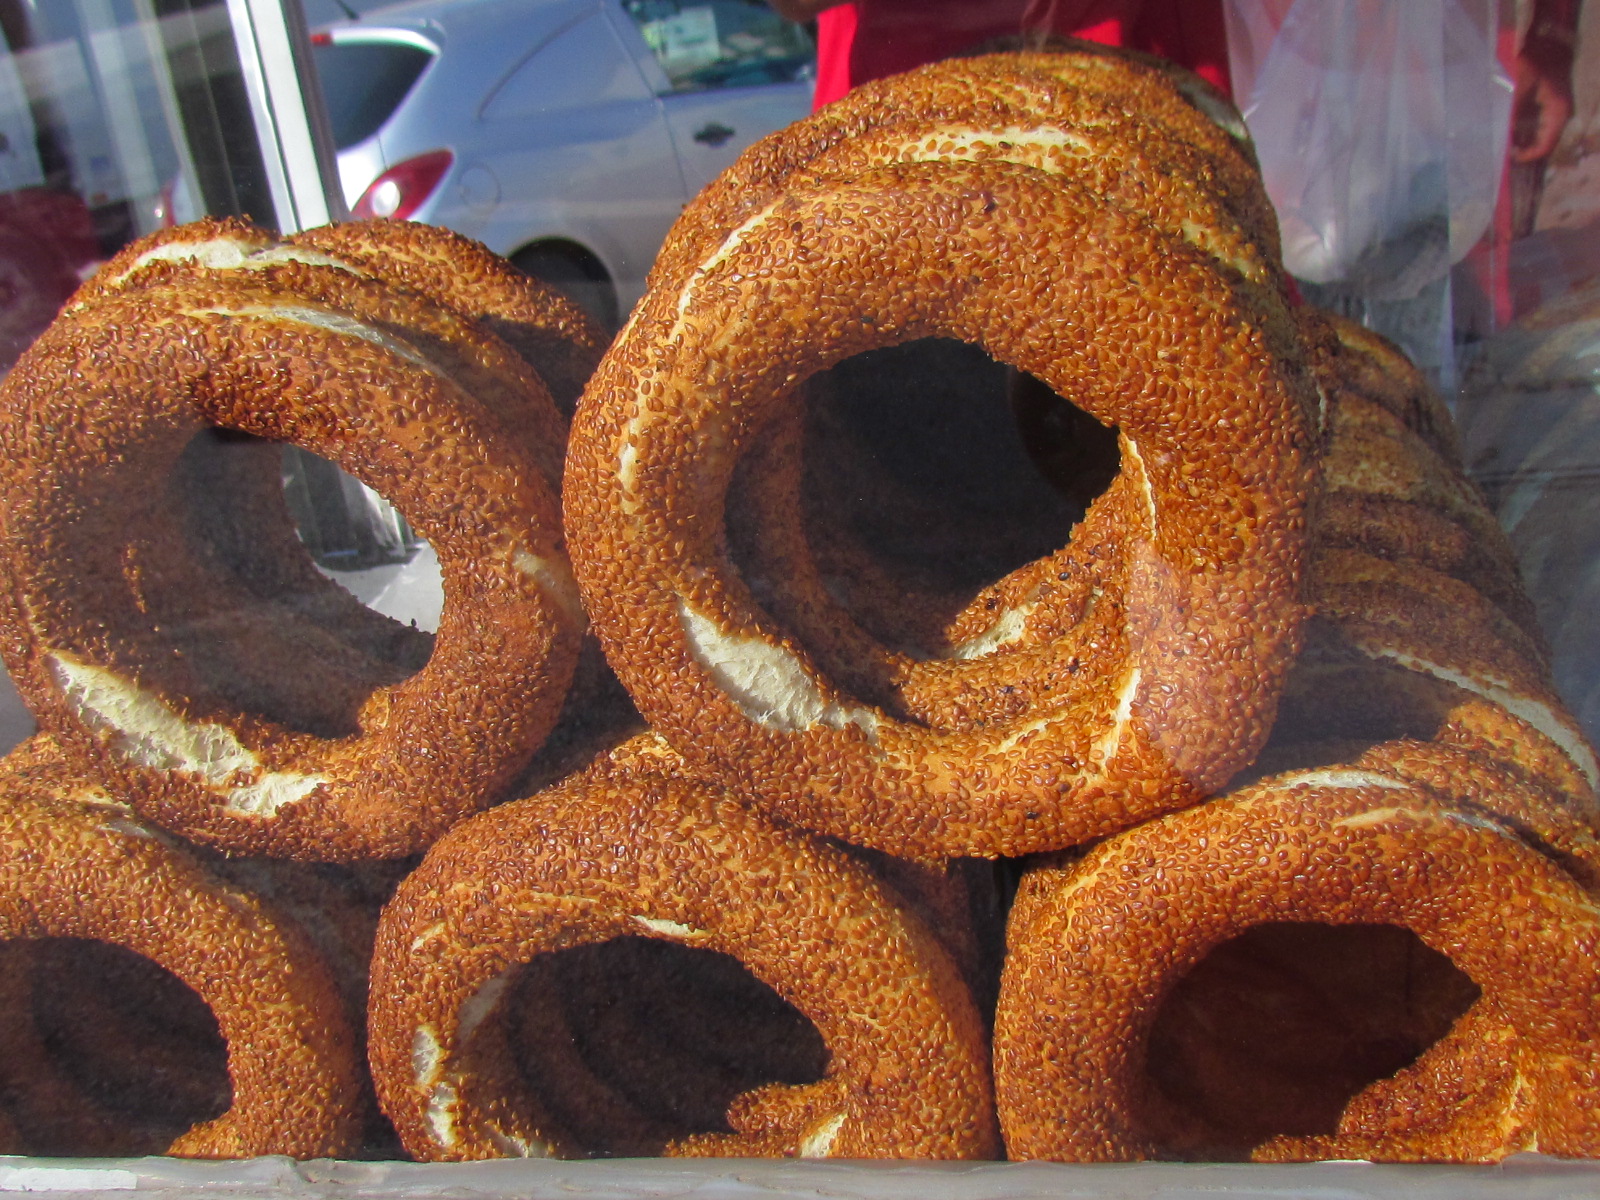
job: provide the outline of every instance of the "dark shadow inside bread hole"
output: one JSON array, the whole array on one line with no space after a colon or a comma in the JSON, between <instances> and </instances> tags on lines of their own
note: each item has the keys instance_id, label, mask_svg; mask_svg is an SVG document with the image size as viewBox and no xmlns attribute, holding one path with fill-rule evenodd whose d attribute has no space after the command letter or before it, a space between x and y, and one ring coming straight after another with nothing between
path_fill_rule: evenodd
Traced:
<instances>
[{"instance_id":1,"label":"dark shadow inside bread hole","mask_svg":"<svg viewBox=\"0 0 1600 1200\"><path fill-rule=\"evenodd\" d=\"M925 585L970 593L1065 544L1072 525L1117 471L1115 434L1037 382L990 358L981 348L948 339L925 339L852 357L811 380L806 450L808 521L852 536L891 571Z\"/></svg>"},{"instance_id":2,"label":"dark shadow inside bread hole","mask_svg":"<svg viewBox=\"0 0 1600 1200\"><path fill-rule=\"evenodd\" d=\"M118 945L78 939L46 939L6 945L4 967L25 970L30 981L13 993L26 1012L14 1011L2 1018L11 1043L3 1052L8 1064L0 1070L0 1096L18 1128L25 1152L44 1155L158 1155L190 1128L223 1115L232 1104L232 1086L227 1067L227 1047L212 1011L194 991L156 963Z\"/></svg>"},{"instance_id":3,"label":"dark shadow inside bread hole","mask_svg":"<svg viewBox=\"0 0 1600 1200\"><path fill-rule=\"evenodd\" d=\"M183 535L183 545L163 545L164 532L132 533L130 558L138 563L142 606L202 687L226 705L297 731L330 738L357 734L360 707L375 690L402 682L425 666L433 650L433 633L368 608L421 547L402 516L372 497L330 463L308 453L234 431L212 427L193 437L180 456L161 503ZM369 547L352 556L349 565L366 564L362 572L332 573L318 564L334 561L327 548L340 538ZM438 591L434 578L420 585Z\"/></svg>"},{"instance_id":4,"label":"dark shadow inside bread hole","mask_svg":"<svg viewBox=\"0 0 1600 1200\"><path fill-rule=\"evenodd\" d=\"M542 956L521 970L506 1003L507 1035L520 1072L530 1090L586 1153L599 1156L655 1155L670 1142L700 1134L733 1132L727 1121L727 1109L738 1095L769 1084L804 1085L823 1078L829 1055L816 1026L729 955L650 938L624 937Z\"/></svg>"},{"instance_id":5,"label":"dark shadow inside bread hole","mask_svg":"<svg viewBox=\"0 0 1600 1200\"><path fill-rule=\"evenodd\" d=\"M991 358L982 348L946 338L929 338L855 355L806 381L800 516L811 552L829 596L880 642L915 653L939 653L937 632L985 587L1068 544L1073 526L1118 473L1117 434L1032 377ZM744 481L736 476L727 509L733 556L750 579L741 544L764 531L741 532ZM742 461L745 472L770 468L757 454Z\"/></svg>"},{"instance_id":6,"label":"dark shadow inside bread hole","mask_svg":"<svg viewBox=\"0 0 1600 1200\"><path fill-rule=\"evenodd\" d=\"M1399 926L1273 923L1256 926L1216 948L1181 979L1162 1002L1150 1032L1145 1073L1153 1127L1174 1158L1241 1159L1275 1135L1332 1135L1348 1102L1369 1085L1403 1070L1446 1033L1479 996L1479 988L1445 957Z\"/></svg>"}]
</instances>

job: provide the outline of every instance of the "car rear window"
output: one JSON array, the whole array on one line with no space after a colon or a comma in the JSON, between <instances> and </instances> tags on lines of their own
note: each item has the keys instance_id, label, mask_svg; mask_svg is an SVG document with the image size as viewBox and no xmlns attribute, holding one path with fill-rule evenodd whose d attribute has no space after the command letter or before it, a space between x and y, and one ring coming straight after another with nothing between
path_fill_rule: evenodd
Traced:
<instances>
[{"instance_id":1,"label":"car rear window","mask_svg":"<svg viewBox=\"0 0 1600 1200\"><path fill-rule=\"evenodd\" d=\"M333 42L318 38L313 42L313 57L326 102L337 149L342 150L372 136L392 114L435 55L415 45L390 42Z\"/></svg>"}]
</instances>

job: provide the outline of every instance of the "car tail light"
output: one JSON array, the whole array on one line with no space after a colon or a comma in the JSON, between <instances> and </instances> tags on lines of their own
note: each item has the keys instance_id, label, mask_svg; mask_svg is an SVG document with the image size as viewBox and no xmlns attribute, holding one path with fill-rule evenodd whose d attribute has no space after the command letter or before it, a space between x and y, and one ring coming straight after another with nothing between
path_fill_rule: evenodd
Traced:
<instances>
[{"instance_id":1,"label":"car tail light","mask_svg":"<svg viewBox=\"0 0 1600 1200\"><path fill-rule=\"evenodd\" d=\"M176 214L176 201L177 181L173 179L166 182L161 188L153 210L153 214L162 228L173 228L179 223Z\"/></svg>"},{"instance_id":2,"label":"car tail light","mask_svg":"<svg viewBox=\"0 0 1600 1200\"><path fill-rule=\"evenodd\" d=\"M453 154L448 150L438 150L409 159L383 172L364 192L352 207L352 215L359 218L384 218L405 219L417 210L429 197L453 162Z\"/></svg>"}]
</instances>

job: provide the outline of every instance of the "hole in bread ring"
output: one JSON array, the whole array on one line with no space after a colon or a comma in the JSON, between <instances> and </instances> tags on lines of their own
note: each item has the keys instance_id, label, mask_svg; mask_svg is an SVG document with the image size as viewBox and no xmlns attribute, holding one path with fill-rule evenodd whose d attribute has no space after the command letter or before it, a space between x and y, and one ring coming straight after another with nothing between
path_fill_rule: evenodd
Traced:
<instances>
[{"instance_id":1,"label":"hole in bread ring","mask_svg":"<svg viewBox=\"0 0 1600 1200\"><path fill-rule=\"evenodd\" d=\"M522 1078L550 1109L555 1122L592 1155L659 1155L665 1147L708 1135L725 1140L736 1135L727 1114L740 1095L765 1088L803 1088L823 1080L829 1054L815 1026L732 957L664 938L624 937L540 956L518 973L505 1002L509 1037Z\"/></svg>"},{"instance_id":2,"label":"hole in bread ring","mask_svg":"<svg viewBox=\"0 0 1600 1200\"><path fill-rule=\"evenodd\" d=\"M1216 948L1172 987L1151 1027L1146 1071L1172 1126L1163 1141L1180 1141L1184 1158L1237 1159L1277 1134L1332 1136L1349 1101L1372 1084L1412 1065L1479 998L1479 989L1442 954L1428 948L1404 927L1283 922L1255 925Z\"/></svg>"},{"instance_id":3,"label":"hole in bread ring","mask_svg":"<svg viewBox=\"0 0 1600 1200\"><path fill-rule=\"evenodd\" d=\"M354 1042L329 971L301 932L253 895L214 874L196 855L110 798L67 762L49 738L41 734L0 762L0 938L21 945L44 939L85 939L105 944L87 961L105 961L113 946L149 961L184 984L209 1008L225 1046L232 1096L224 1112L179 1134L164 1152L192 1157L247 1157L272 1153L304 1158L350 1154L356 1147L360 1104ZM91 990L108 981L85 980Z\"/></svg>"},{"instance_id":4,"label":"hole in bread ring","mask_svg":"<svg viewBox=\"0 0 1600 1200\"><path fill-rule=\"evenodd\" d=\"M333 860L404 855L421 848L457 817L482 805L521 768L557 718L584 622L560 544L553 455L515 422L524 410L534 431L560 427L553 410L543 419L523 368L444 309L335 269L287 262L272 273L204 273L106 296L62 318L3 384L4 435L17 466L9 475L4 557L13 582L5 603L12 677L68 752L90 762L142 811L190 837L236 851ZM280 530L246 568L192 551L178 469L194 439L210 425L302 446L339 464L397 505L438 553L446 598L431 657L419 672L396 683L393 671L351 696L358 732L285 721L239 708L208 680L231 672L265 681L290 708L320 691L327 661L364 651L327 649L331 633L273 589L310 565L279 567L292 548Z\"/></svg>"},{"instance_id":5,"label":"hole in bread ring","mask_svg":"<svg viewBox=\"0 0 1600 1200\"><path fill-rule=\"evenodd\" d=\"M232 1105L226 1045L213 1014L196 993L168 971L120 946L88 940L49 939L24 943L32 953L32 1014L40 1036L57 1069L124 1139L119 1150L95 1146L95 1153L159 1153L193 1126L220 1118ZM75 1131L69 1127L55 1132L55 1153L84 1153L91 1147L72 1144Z\"/></svg>"},{"instance_id":6,"label":"hole in bread ring","mask_svg":"<svg viewBox=\"0 0 1600 1200\"><path fill-rule=\"evenodd\" d=\"M1578 882L1493 819L1433 799L1393 774L1370 768L1334 767L1281 776L1108 839L1079 860L1026 879L1012 916L995 1038L997 1094L1009 1154L1016 1159L1117 1160L1181 1155L1152 1105L1146 1057L1160 998L1215 948L1258 925L1283 922L1400 926L1445 957L1481 991L1481 998L1414 1064L1356 1094L1329 1135L1273 1137L1250 1148L1256 1158L1493 1159L1532 1147L1556 1155L1592 1155L1600 1130L1581 1096L1592 1093L1600 1073L1600 1016L1595 1005L1600 912Z\"/></svg>"},{"instance_id":7,"label":"hole in bread ring","mask_svg":"<svg viewBox=\"0 0 1600 1200\"><path fill-rule=\"evenodd\" d=\"M782 412L739 463L726 507L730 559L761 604L816 656L819 668L858 695L903 719L909 715L892 668L877 642L915 660L978 658L1022 633L1016 614L1028 611L1050 568L1054 550L1117 469L1116 435L1041 385L990 360L978 347L942 339L912 342L855 357L806 381L806 408ZM1015 409L1021 395L1032 418L1075 417L1079 428L1035 419L1030 430ZM938 724L938 714L918 708L916 718ZM1032 456L1042 447L1048 458L1042 471ZM1088 470L1059 471L1065 459Z\"/></svg>"},{"instance_id":8,"label":"hole in bread ring","mask_svg":"<svg viewBox=\"0 0 1600 1200\"><path fill-rule=\"evenodd\" d=\"M591 1154L640 1142L668 1155L982 1158L995 1153L983 1025L957 968L931 933L858 863L836 849L768 823L716 787L686 777L676 756L647 734L580 776L463 822L438 842L384 911L374 952L369 1029L373 1074L380 1100L409 1152L422 1160ZM769 1082L731 1097L693 1041L680 1044L703 1081L690 1123L671 1090L643 1079L622 1090L605 1083L619 1068L619 1044L584 1061L587 1028L572 1043L547 1022L584 1024L581 987L563 1016L554 983L578 981L558 960L569 950L592 962L642 949L605 944L640 937L728 957L790 1007L787 1041L810 1039L801 1018L825 1046L826 1074L810 1082L822 1061L762 1062ZM534 1053L546 1069L533 1078L516 1072L515 1022L541 1022ZM720 1100L727 1130L692 1130ZM683 965L686 960L651 947L643 958ZM584 1118L563 1129L556 1114L576 1107ZM704 963L694 966L698 991L707 980ZM529 1003L544 1003L546 1017L527 1013ZM560 1087L563 1095L545 1100L541 1090Z\"/></svg>"},{"instance_id":9,"label":"hole in bread ring","mask_svg":"<svg viewBox=\"0 0 1600 1200\"><path fill-rule=\"evenodd\" d=\"M155 963L121 947L93 940L37 938L0 942L0 1034L7 1050L0 1062L0 1104L11 1114L17 1133L10 1152L43 1155L116 1156L160 1153L189 1128L221 1116L232 1104L225 1047L214 1016L192 989Z\"/></svg>"},{"instance_id":10,"label":"hole in bread ring","mask_svg":"<svg viewBox=\"0 0 1600 1200\"><path fill-rule=\"evenodd\" d=\"M1202 256L1104 207L1085 191L1020 167L908 164L792 191L732 233L678 288L654 292L612 348L580 406L568 455L567 530L581 589L608 656L648 720L683 752L802 826L912 856L1017 854L1080 840L1192 800L1226 780L1261 744L1298 629L1313 393L1295 354L1292 324L1268 293L1228 285ZM861 351L929 335L980 344L993 358L1033 375L1121 434L1121 473L1058 558L1036 569L1037 605L1016 619L1029 638L969 661L916 662L879 645L882 671L939 720L899 720L846 691L816 667L813 652L760 608L727 560L722 514L735 463L805 377ZM1114 536L1121 546L1112 561L1084 561L1086 546ZM1097 615L1080 621L1091 594Z\"/></svg>"}]
</instances>

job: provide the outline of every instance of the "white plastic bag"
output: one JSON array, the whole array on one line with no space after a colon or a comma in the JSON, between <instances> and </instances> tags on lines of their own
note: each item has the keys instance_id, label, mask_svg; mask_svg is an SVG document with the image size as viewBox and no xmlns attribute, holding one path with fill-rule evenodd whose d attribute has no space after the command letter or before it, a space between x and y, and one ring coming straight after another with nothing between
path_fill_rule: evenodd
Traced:
<instances>
[{"instance_id":1,"label":"white plastic bag","mask_svg":"<svg viewBox=\"0 0 1600 1200\"><path fill-rule=\"evenodd\" d=\"M1340 282L1371 300L1406 300L1445 275L1485 232L1492 217L1508 135L1512 85L1495 57L1496 0L1235 0L1228 0L1229 39L1235 89L1258 150L1267 188L1279 213L1286 265L1292 274L1315 283Z\"/></svg>"}]
</instances>

